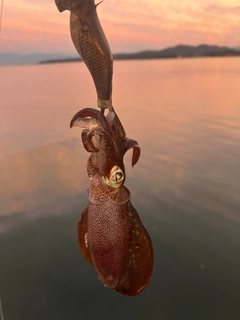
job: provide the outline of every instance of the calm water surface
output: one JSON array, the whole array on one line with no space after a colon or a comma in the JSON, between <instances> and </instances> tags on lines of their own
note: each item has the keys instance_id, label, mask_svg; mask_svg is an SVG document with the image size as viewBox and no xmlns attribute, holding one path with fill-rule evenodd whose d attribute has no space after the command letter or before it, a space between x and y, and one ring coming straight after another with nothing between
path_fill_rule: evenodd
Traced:
<instances>
[{"instance_id":1,"label":"calm water surface","mask_svg":"<svg viewBox=\"0 0 240 320\"><path fill-rule=\"evenodd\" d=\"M89 184L86 170L87 152L83 149L80 138L81 130L69 128L70 119L80 108L96 106L96 97L93 83L83 63L49 65L0 67L0 94L1 98L0 141L0 293L6 320L117 319L201 320L224 319L231 320L240 319L240 92L240 58L207 58L203 59L152 60L146 61L116 61L114 65L114 105L129 137L137 140L143 151L139 162L133 170L130 165L131 153L125 157L127 176L126 186L131 190L132 200L152 238L155 254L155 263L152 281L149 287L137 297L126 297L103 287L92 268L81 255L78 247L76 230L81 211L87 203L87 188Z\"/></svg>"}]
</instances>

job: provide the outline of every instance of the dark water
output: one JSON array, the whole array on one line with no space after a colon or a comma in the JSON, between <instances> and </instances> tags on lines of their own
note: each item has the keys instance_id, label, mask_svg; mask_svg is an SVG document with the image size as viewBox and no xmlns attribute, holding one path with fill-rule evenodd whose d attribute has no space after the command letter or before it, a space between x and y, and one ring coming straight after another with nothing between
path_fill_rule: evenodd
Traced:
<instances>
[{"instance_id":1,"label":"dark water","mask_svg":"<svg viewBox=\"0 0 240 320\"><path fill-rule=\"evenodd\" d=\"M133 170L130 166L130 153L125 158L127 173L126 186L131 190L132 200L152 238L155 255L154 273L150 286L137 297L127 297L103 287L93 269L84 259L79 252L76 229L80 214L87 203L87 188L89 183L86 172L87 153L81 145L79 129L69 130L69 122L73 114L82 107L95 107L95 95L93 83L84 65L80 63L42 66L5 67L0 68L1 113L0 196L0 295L6 320L71 319L149 319L171 320L240 319L240 89L240 58L217 58L213 59L188 59L145 61L115 61L114 76L114 105L129 137L138 140L142 150L140 161Z\"/></svg>"}]
</instances>

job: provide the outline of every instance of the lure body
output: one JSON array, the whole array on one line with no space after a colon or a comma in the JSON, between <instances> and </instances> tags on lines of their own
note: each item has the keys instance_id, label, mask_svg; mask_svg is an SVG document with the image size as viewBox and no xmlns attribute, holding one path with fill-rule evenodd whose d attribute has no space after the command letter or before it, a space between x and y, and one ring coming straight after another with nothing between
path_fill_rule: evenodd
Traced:
<instances>
[{"instance_id":1,"label":"lure body","mask_svg":"<svg viewBox=\"0 0 240 320\"><path fill-rule=\"evenodd\" d=\"M113 61L111 51L97 15L96 6L93 0L54 0L59 11L70 10L70 28L72 40L78 53L82 58L91 73L96 89L98 98L98 107L102 109L108 108L111 112L112 104L112 85Z\"/></svg>"}]
</instances>

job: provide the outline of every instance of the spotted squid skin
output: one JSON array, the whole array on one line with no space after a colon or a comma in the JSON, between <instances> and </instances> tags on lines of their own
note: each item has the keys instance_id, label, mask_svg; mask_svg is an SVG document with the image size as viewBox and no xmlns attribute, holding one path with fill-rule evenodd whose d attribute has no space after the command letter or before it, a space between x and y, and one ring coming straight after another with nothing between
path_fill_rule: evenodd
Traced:
<instances>
[{"instance_id":1,"label":"spotted squid skin","mask_svg":"<svg viewBox=\"0 0 240 320\"><path fill-rule=\"evenodd\" d=\"M112 109L112 85L113 61L111 51L99 21L94 0L55 0L56 5L60 12L66 10L70 10L70 28L72 40L76 49L88 68L92 76L96 88L98 99L98 107L102 109L107 108Z\"/></svg>"},{"instance_id":2,"label":"spotted squid skin","mask_svg":"<svg viewBox=\"0 0 240 320\"><path fill-rule=\"evenodd\" d=\"M110 191L108 195L103 187L95 186L91 184L89 194L89 206L83 211L81 219L78 225L78 238L81 251L87 261L93 265L100 279L104 285L123 294L131 296L139 294L150 282L152 274L153 262L153 250L151 240L139 217L137 212L132 205L130 201L130 192L123 186L112 195ZM97 203L91 203L91 196L97 199ZM118 193L122 193L118 200Z\"/></svg>"},{"instance_id":3,"label":"spotted squid skin","mask_svg":"<svg viewBox=\"0 0 240 320\"><path fill-rule=\"evenodd\" d=\"M136 210L133 206L129 200L129 209L128 213L131 227L130 230L131 230L129 246L129 256L127 268L121 280L115 289L116 291L126 295L133 296L138 294L144 290L150 283L152 275L154 260L153 248L152 244L151 239L147 231L143 225L141 220Z\"/></svg>"},{"instance_id":4,"label":"spotted squid skin","mask_svg":"<svg viewBox=\"0 0 240 320\"><path fill-rule=\"evenodd\" d=\"M101 192L101 188L97 187L94 191L92 185L90 193L94 193L94 197L98 199L97 203L93 203L89 200L88 211L88 238L90 249L92 262L100 280L109 288L114 289L116 288L121 279L122 275L126 271L129 255L128 246L130 239L130 222L126 213L128 209L128 202L118 203L114 202L105 192ZM96 192L99 194L96 196Z\"/></svg>"}]
</instances>

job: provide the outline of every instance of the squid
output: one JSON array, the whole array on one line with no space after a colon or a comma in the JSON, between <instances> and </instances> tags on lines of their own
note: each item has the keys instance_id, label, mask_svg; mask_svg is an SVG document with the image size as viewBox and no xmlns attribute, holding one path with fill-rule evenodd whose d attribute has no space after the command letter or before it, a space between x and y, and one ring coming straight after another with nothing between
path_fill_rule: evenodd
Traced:
<instances>
[{"instance_id":1,"label":"squid","mask_svg":"<svg viewBox=\"0 0 240 320\"><path fill-rule=\"evenodd\" d=\"M134 167L140 158L140 148L137 141L128 138L117 114L112 105L112 84L113 64L111 51L97 16L96 7L94 0L54 0L60 13L65 10L70 10L70 27L72 40L79 54L92 75L97 94L97 106L101 109L87 108L78 111L71 120L70 127L82 127L82 142L85 149L90 155L87 164L87 171L90 183L88 190L88 205L83 211L78 226L78 240L80 249L84 257L94 268L101 282L107 287L125 295L134 296L138 294L149 285L152 276L153 264L153 249L151 239L131 201L131 193L124 185L126 177L123 159L126 152L132 148L132 166ZM106 108L108 113L104 115Z\"/></svg>"},{"instance_id":2,"label":"squid","mask_svg":"<svg viewBox=\"0 0 240 320\"><path fill-rule=\"evenodd\" d=\"M123 294L131 296L137 295L150 283L153 265L153 251L151 239L147 231L144 227L136 210L131 203L131 193L124 185L125 179L125 170L123 160L123 156L129 149L133 149L132 160L132 167L136 164L140 156L140 147L135 140L127 138L123 127L114 109L106 117L98 110L87 108L78 112L71 121L70 127L78 126L82 128L82 140L84 148L91 153L87 165L87 170L90 181L90 185L88 189L88 206L83 210L80 222L78 224L78 238L81 252L87 261L94 267L101 282L107 287Z\"/></svg>"}]
</instances>

